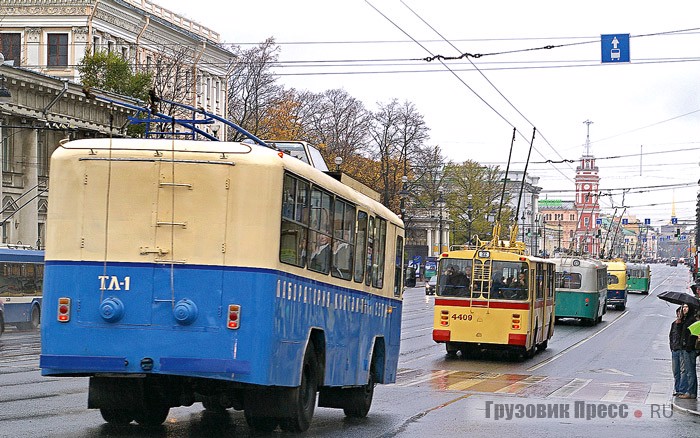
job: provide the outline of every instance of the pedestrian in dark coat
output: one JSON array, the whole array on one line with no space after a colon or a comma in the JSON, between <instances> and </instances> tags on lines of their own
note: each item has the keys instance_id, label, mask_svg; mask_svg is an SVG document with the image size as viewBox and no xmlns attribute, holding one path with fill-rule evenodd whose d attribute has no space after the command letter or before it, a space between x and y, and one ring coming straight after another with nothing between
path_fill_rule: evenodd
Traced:
<instances>
[{"instance_id":1,"label":"pedestrian in dark coat","mask_svg":"<svg viewBox=\"0 0 700 438\"><path fill-rule=\"evenodd\" d=\"M697 355L696 346L697 336L692 335L688 327L693 323L697 321L696 316L696 309L684 304L682 307L682 313L683 317L681 325L681 386L684 390L682 394L677 398L686 399L697 399L697 382L696 363Z\"/></svg>"},{"instance_id":2,"label":"pedestrian in dark coat","mask_svg":"<svg viewBox=\"0 0 700 438\"><path fill-rule=\"evenodd\" d=\"M672 355L672 369L674 380L674 387L673 396L679 396L687 392L687 388L681 387L681 355L682 347L681 343L682 331L681 333L683 320L682 315L682 309L680 306L676 311L676 319L672 322L669 334L669 343Z\"/></svg>"}]
</instances>

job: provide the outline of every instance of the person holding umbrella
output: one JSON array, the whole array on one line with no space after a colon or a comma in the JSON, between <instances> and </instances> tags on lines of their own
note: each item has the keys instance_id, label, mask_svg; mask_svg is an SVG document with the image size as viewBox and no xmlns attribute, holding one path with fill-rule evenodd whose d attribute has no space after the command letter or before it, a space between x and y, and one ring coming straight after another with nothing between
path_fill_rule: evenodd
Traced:
<instances>
[{"instance_id":1,"label":"person holding umbrella","mask_svg":"<svg viewBox=\"0 0 700 438\"><path fill-rule=\"evenodd\" d=\"M687 304L682 304L681 341L681 362L680 360L681 374L680 389L685 391L677 397L683 399L697 399L697 384L696 361L697 355L696 346L697 336L690 331L689 326L696 322L696 308L692 307Z\"/></svg>"},{"instance_id":2,"label":"person holding umbrella","mask_svg":"<svg viewBox=\"0 0 700 438\"><path fill-rule=\"evenodd\" d=\"M674 380L674 389L673 396L679 396L686 393L688 390L681 385L682 380L681 377L681 331L683 319L682 314L682 308L679 306L676 310L676 318L672 324L669 334L669 343L672 354L672 369Z\"/></svg>"}]
</instances>

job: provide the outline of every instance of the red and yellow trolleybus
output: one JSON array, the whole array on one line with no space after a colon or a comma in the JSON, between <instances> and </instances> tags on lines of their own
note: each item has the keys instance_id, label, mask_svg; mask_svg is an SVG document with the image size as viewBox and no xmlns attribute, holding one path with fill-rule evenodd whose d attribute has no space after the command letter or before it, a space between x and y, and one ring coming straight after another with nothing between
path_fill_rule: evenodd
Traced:
<instances>
[{"instance_id":1,"label":"red and yellow trolleybus","mask_svg":"<svg viewBox=\"0 0 700 438\"><path fill-rule=\"evenodd\" d=\"M555 264L548 260L528 255L523 242L506 242L495 239L489 242L477 241L477 245L462 247L442 254L439 261L434 314L433 340L445 344L448 355L454 356L459 351L464 358L479 349L496 349L505 350L513 357L533 357L536 351L546 349L554 329L554 281Z\"/></svg>"}]
</instances>

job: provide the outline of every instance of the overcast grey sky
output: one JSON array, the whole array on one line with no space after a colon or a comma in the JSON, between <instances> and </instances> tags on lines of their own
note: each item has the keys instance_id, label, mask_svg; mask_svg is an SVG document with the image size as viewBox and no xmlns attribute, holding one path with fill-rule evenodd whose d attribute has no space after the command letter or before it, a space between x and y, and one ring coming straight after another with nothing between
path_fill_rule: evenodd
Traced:
<instances>
[{"instance_id":1,"label":"overcast grey sky","mask_svg":"<svg viewBox=\"0 0 700 438\"><path fill-rule=\"evenodd\" d=\"M430 144L439 144L447 158L459 162L467 159L506 166L513 126L519 131L513 154L514 168L523 169L533 128L538 128L528 173L541 177L542 197L572 199L576 163L563 162L581 158L586 138L586 120L590 120L591 152L597 157L603 191L612 190L612 196L600 199L604 212L623 204L621 189L630 188L624 199L630 213L655 225L669 222L674 199L678 219L694 219L700 164L700 2L671 0L656 2L594 0L583 3L556 1L374 0L257 0L248 2L225 0L154 0L161 5L219 32L224 42L249 47L273 36L281 48L280 82L287 87L320 92L338 87L364 102L369 110L394 98L412 101L430 126ZM601 63L601 34L630 34L630 63ZM420 59L436 55L455 57L463 53L486 54L478 58L427 62Z\"/></svg>"}]
</instances>

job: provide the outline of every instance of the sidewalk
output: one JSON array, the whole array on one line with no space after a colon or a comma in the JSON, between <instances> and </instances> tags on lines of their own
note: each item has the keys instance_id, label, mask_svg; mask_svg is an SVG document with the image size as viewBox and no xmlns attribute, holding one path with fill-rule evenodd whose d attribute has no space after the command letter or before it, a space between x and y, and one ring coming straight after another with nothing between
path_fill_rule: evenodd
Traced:
<instances>
[{"instance_id":1,"label":"sidewalk","mask_svg":"<svg viewBox=\"0 0 700 438\"><path fill-rule=\"evenodd\" d=\"M700 400L696 399L680 399L677 397L673 397L672 404L674 410L679 410L679 411L695 415L700 416Z\"/></svg>"}]
</instances>

